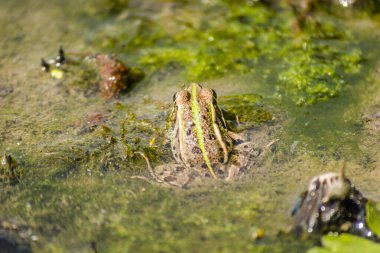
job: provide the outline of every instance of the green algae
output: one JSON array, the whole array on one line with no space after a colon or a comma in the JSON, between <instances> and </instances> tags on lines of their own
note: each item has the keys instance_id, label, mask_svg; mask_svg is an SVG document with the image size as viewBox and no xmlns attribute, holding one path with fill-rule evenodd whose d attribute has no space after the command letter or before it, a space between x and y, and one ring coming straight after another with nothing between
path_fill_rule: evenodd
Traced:
<instances>
[{"instance_id":1,"label":"green algae","mask_svg":"<svg viewBox=\"0 0 380 253\"><path fill-rule=\"evenodd\" d=\"M340 45L336 48L324 42L313 41L312 39L306 38L297 43L286 49L294 52L288 56L285 56L285 62L286 70L279 74L279 81L287 87L287 92L297 94L293 99L298 105L309 104L335 97L341 94L342 90L348 86L345 75L360 73L360 61L362 61L362 54L360 48L346 49L341 50L349 45Z\"/></svg>"},{"instance_id":2,"label":"green algae","mask_svg":"<svg viewBox=\"0 0 380 253\"><path fill-rule=\"evenodd\" d=\"M317 26L310 24L295 41L291 40L297 35L289 28L291 21L295 22L296 18L289 8L284 8L277 14L259 3L250 5L244 4L235 4L217 3L205 9L208 14L195 25L187 26L173 34L161 27L153 28L162 31L164 40L146 39L151 42L141 50L140 64L156 69L169 64L176 64L182 67L188 80L205 80L217 77L255 72L258 66L266 62L277 62L281 67L271 77L282 94L286 92L292 97L294 102L300 105L304 104L309 105L319 101L338 96L344 87L349 85L347 81L351 75L358 74L363 58L360 46L351 33L341 31L336 21L321 17ZM217 18L221 14L223 19Z\"/></svg>"},{"instance_id":3,"label":"green algae","mask_svg":"<svg viewBox=\"0 0 380 253\"><path fill-rule=\"evenodd\" d=\"M348 144L358 145L361 126L356 126L359 101L351 97L377 82L366 77L374 68L364 60L377 43L363 48L363 37L348 35L362 28L351 27L342 19L332 17L323 29L328 38L312 27L300 35L294 34L286 24L292 24L295 17L286 5L280 14L260 4L242 1L237 4L216 1L205 4L178 2L172 10L170 1L157 1L155 5L120 1L122 10L115 10L104 1L87 2L66 1L64 5L59 1L43 2L23 0L24 7L1 1L0 20L9 36L0 40L4 49L1 53L0 86L1 118L0 150L15 156L25 174L16 186L1 182L0 214L7 217L21 216L39 238L31 243L35 252L93 252L94 247L100 252L305 252L315 242L278 237L278 232L292 223L289 214L294 199L306 186L310 177L336 167L325 165L343 156L352 159ZM168 103L181 84L195 78L216 90L221 108L239 115L244 123L255 122L265 126L273 123L267 119L286 110L291 123L282 122L283 131L275 133L271 138L280 140L268 152L264 162L253 167L241 181L227 184L221 182L187 190L167 189L130 177L134 175L148 176L145 162L133 153L140 151L148 154L154 165L173 162L163 134ZM127 63L142 68L147 75L145 79L117 100L105 101L97 95L94 85L98 80L81 65L82 74L74 71L63 80L53 80L39 71L38 66L41 57L55 51L61 43L69 51L81 50L88 54L100 51L117 54ZM348 172L355 174L355 183L365 185L367 192L379 197L375 190L378 178L370 175L367 167L354 167ZM288 73L289 65L295 74L300 68L300 88L280 78L280 74ZM88 115L101 112L108 120L97 125L88 125ZM251 236L257 229L264 229L267 235L259 241ZM148 62L168 53L163 62ZM309 104L320 101L308 107L294 107L294 103ZM297 139L301 143L290 152L291 144ZM318 71L323 73L323 82L327 87L320 85ZM10 18L10 12L25 17L21 19ZM303 79L312 81L313 86L302 83ZM348 57L347 64L340 61L341 57ZM228 17L228 22L221 20L222 15ZM204 31L211 31L213 40ZM235 44L228 36L234 36ZM375 53L372 61L378 61ZM251 31L248 27L258 25Z\"/></svg>"},{"instance_id":4,"label":"green algae","mask_svg":"<svg viewBox=\"0 0 380 253\"><path fill-rule=\"evenodd\" d=\"M250 94L241 94L243 95L228 96L224 96L218 99L218 103L220 104L224 111L224 115L228 120L233 121L238 121L238 123L247 124L258 124L270 121L273 117L273 115L267 107L266 109L264 104L263 99L260 95Z\"/></svg>"},{"instance_id":5,"label":"green algae","mask_svg":"<svg viewBox=\"0 0 380 253\"><path fill-rule=\"evenodd\" d=\"M298 34L291 28L298 18L289 6L281 5L277 11L259 3L241 3L216 1L201 7L197 7L181 4L182 9L175 10L166 17L153 22L150 18L127 18L120 23L111 25L113 32L109 40L114 42L106 42L107 34L100 33L99 44L102 48L111 48L126 53L150 72L154 72L167 66L173 65L183 69L184 77L188 80L208 80L215 78L248 73L257 73L258 69L262 69L261 65L268 66L274 62L279 66L276 71L272 70L268 78L272 81L280 93L287 93L297 105L308 105L335 97L342 93L343 89L351 85L348 81L352 76L360 72L361 63L364 59L360 45L352 33L346 29L342 30L343 25L339 19L321 14L312 21L307 21L302 32ZM173 27L166 22L172 19L179 24ZM130 27L123 30L123 26Z\"/></svg>"}]
</instances>

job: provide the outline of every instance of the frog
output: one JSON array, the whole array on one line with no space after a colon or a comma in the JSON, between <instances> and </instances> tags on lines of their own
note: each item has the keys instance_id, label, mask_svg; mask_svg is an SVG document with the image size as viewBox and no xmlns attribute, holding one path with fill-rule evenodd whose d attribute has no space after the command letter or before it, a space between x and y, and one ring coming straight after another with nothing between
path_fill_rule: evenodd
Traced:
<instances>
[{"instance_id":1,"label":"frog","mask_svg":"<svg viewBox=\"0 0 380 253\"><path fill-rule=\"evenodd\" d=\"M339 233L349 233L379 242L379 238L371 231L366 222L366 208L368 200L353 184L344 174L343 167L340 172L330 172L322 174L313 178L309 184L308 190L304 192L292 212L294 219L292 230L296 235L300 235L305 231L309 234L324 234L332 232Z\"/></svg>"},{"instance_id":2,"label":"frog","mask_svg":"<svg viewBox=\"0 0 380 253\"><path fill-rule=\"evenodd\" d=\"M171 150L176 163L160 165L153 169L148 159L144 154L140 153L145 159L147 163L148 169L152 177L156 182L169 186L186 187L198 178L208 178L216 180L221 179L227 181L233 181L238 175L240 171L248 167L251 156L260 156L261 150L254 142L250 141L242 134L231 131L228 127L222 111L218 105L216 92L212 89L204 87L197 83L191 83L188 87L176 92L173 97L173 103L172 110L169 117L169 137Z\"/></svg>"}]
</instances>

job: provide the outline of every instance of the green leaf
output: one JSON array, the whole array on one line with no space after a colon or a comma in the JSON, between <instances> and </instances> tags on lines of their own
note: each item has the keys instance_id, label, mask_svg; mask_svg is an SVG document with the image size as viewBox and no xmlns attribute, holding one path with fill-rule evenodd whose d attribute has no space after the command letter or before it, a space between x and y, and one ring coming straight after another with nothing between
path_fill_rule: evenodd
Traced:
<instances>
[{"instance_id":1,"label":"green leaf","mask_svg":"<svg viewBox=\"0 0 380 253\"><path fill-rule=\"evenodd\" d=\"M363 238L348 234L343 234L338 236L332 235L326 235L322 237L322 247L314 247L307 251L307 253L346 253L350 252L361 253L380 253L380 244L371 241Z\"/></svg>"},{"instance_id":2,"label":"green leaf","mask_svg":"<svg viewBox=\"0 0 380 253\"><path fill-rule=\"evenodd\" d=\"M368 202L366 206L366 213L367 219L366 221L369 227L373 232L379 236L380 236L380 203L376 203L369 201Z\"/></svg>"}]
</instances>

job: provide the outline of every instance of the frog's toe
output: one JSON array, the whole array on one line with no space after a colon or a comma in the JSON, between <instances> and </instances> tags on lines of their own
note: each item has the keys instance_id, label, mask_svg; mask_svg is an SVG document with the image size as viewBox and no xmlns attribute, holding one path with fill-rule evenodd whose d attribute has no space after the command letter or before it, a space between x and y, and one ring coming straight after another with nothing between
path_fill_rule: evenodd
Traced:
<instances>
[{"instance_id":1,"label":"frog's toe","mask_svg":"<svg viewBox=\"0 0 380 253\"><path fill-rule=\"evenodd\" d=\"M260 155L262 153L262 149L258 147L256 143L252 142L246 142L235 146L235 150L238 152L239 156L245 157L252 156L256 157Z\"/></svg>"},{"instance_id":2,"label":"frog's toe","mask_svg":"<svg viewBox=\"0 0 380 253\"><path fill-rule=\"evenodd\" d=\"M237 176L240 170L240 167L235 165L231 165L228 171L228 174L226 178L226 181L233 181Z\"/></svg>"}]
</instances>

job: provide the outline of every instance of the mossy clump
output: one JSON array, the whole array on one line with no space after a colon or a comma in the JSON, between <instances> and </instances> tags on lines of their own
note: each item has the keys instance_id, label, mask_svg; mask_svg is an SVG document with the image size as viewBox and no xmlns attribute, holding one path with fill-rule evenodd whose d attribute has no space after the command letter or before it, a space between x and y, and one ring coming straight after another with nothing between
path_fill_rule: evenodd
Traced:
<instances>
[{"instance_id":1,"label":"mossy clump","mask_svg":"<svg viewBox=\"0 0 380 253\"><path fill-rule=\"evenodd\" d=\"M265 122L270 121L273 117L272 113L265 108L262 97L258 95L252 94L242 94L244 95L229 96L225 96L218 99L219 103L223 109L225 117L230 120L234 121L235 120L243 124L257 124Z\"/></svg>"},{"instance_id":2,"label":"mossy clump","mask_svg":"<svg viewBox=\"0 0 380 253\"><path fill-rule=\"evenodd\" d=\"M23 169L19 168L16 160L12 155L6 154L4 153L1 159L0 174L0 182L7 182L11 184L17 184L24 174L24 173Z\"/></svg>"},{"instance_id":3,"label":"mossy clump","mask_svg":"<svg viewBox=\"0 0 380 253\"><path fill-rule=\"evenodd\" d=\"M334 97L338 96L344 87L348 85L346 76L350 74L356 74L360 72L360 63L362 60L362 54L360 49L353 47L344 49L336 48L323 41L314 41L313 38L305 36L301 41L293 44L287 45L286 51L292 51L292 54L284 53L283 67L278 76L278 84L283 85L286 89L279 88L280 92L284 92L292 96L293 100L299 105L307 105Z\"/></svg>"},{"instance_id":4,"label":"mossy clump","mask_svg":"<svg viewBox=\"0 0 380 253\"><path fill-rule=\"evenodd\" d=\"M270 21L274 16L273 12L261 5L249 6L244 4L240 5L229 4L218 2L218 4L204 7L197 16L201 16L197 24L193 24L182 27L178 33L172 35L168 30L166 36L170 38L158 45L155 43L150 46L143 49L140 64L148 66L158 67L172 63L175 63L185 68L186 76L190 79L207 79L239 73L247 73L252 71L259 57L274 50L280 44L268 44L268 40L280 40L284 36L281 32L281 27ZM164 28L158 29L165 32ZM206 17L206 12L210 15Z\"/></svg>"},{"instance_id":5,"label":"mossy clump","mask_svg":"<svg viewBox=\"0 0 380 253\"><path fill-rule=\"evenodd\" d=\"M121 105L117 105L120 113L123 112L127 115L119 123L112 126L104 123L93 127L91 131L86 133L89 134L92 142L87 149L87 155L85 161L82 165L84 169L93 173L105 173L111 171L117 171L128 170L128 168L136 167L136 162L142 158L136 152L143 152L150 160L155 161L167 151L158 148L164 141L164 127L157 124L151 120L143 119L138 119L136 115ZM144 163L144 169L146 168Z\"/></svg>"}]
</instances>

